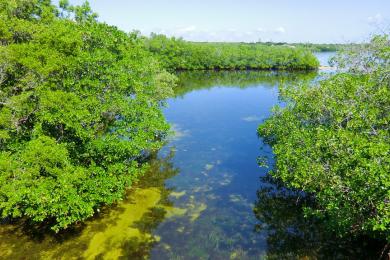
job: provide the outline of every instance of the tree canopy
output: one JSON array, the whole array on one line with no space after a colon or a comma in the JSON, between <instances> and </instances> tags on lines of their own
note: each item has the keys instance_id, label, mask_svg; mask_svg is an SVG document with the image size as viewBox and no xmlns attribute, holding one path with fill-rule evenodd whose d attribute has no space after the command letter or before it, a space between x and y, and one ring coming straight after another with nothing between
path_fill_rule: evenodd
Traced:
<instances>
[{"instance_id":1,"label":"tree canopy","mask_svg":"<svg viewBox=\"0 0 390 260\"><path fill-rule=\"evenodd\" d=\"M315 215L327 221L332 229L341 235L350 234L365 234L390 239L390 144L389 140L390 104L390 44L388 35L374 37L369 44L356 46L341 53L335 60L341 72L311 85L289 86L281 89L281 95L286 103L286 107L276 107L272 116L259 127L259 134L272 145L276 160L275 168L270 174L281 180L289 187L301 190L314 196L317 203L315 207L306 207L306 213Z\"/></svg>"},{"instance_id":2,"label":"tree canopy","mask_svg":"<svg viewBox=\"0 0 390 260\"><path fill-rule=\"evenodd\" d=\"M262 70L314 70L319 66L319 62L309 49L292 46L269 46L262 44L234 43L222 43L190 42L175 38L169 38L164 35L152 34L150 38L144 38L146 48L156 55L166 67L172 70L208 70L212 69L225 70L227 69L234 70L257 69Z\"/></svg>"},{"instance_id":3,"label":"tree canopy","mask_svg":"<svg viewBox=\"0 0 390 260\"><path fill-rule=\"evenodd\" d=\"M172 93L175 77L167 73L144 47L137 35L125 33L112 26L99 22L87 3L80 6L72 6L66 1L60 1L60 8L55 7L49 0L0 0L0 212L2 217L17 218L26 218L34 222L46 224L57 231L91 216L104 204L110 204L122 198L125 190L145 169L144 160L148 153L161 147L163 138L169 128L160 109L163 99Z\"/></svg>"}]
</instances>

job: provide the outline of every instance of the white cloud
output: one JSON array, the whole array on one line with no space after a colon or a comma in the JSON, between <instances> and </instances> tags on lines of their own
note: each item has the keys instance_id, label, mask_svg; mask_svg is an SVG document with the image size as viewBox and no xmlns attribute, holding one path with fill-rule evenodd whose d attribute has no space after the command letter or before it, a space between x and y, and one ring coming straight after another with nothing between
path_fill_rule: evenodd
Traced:
<instances>
[{"instance_id":1,"label":"white cloud","mask_svg":"<svg viewBox=\"0 0 390 260\"><path fill-rule=\"evenodd\" d=\"M193 25L191 25L191 26L180 28L177 29L178 32L182 32L186 33L187 32L191 32L196 31L197 27Z\"/></svg>"},{"instance_id":2,"label":"white cloud","mask_svg":"<svg viewBox=\"0 0 390 260\"><path fill-rule=\"evenodd\" d=\"M370 24L379 24L384 21L384 19L380 13L377 13L376 15L368 17L367 20Z\"/></svg>"},{"instance_id":3,"label":"white cloud","mask_svg":"<svg viewBox=\"0 0 390 260\"><path fill-rule=\"evenodd\" d=\"M274 30L274 32L279 33L285 33L285 31L286 31L284 27L281 26L277 28Z\"/></svg>"},{"instance_id":4,"label":"white cloud","mask_svg":"<svg viewBox=\"0 0 390 260\"><path fill-rule=\"evenodd\" d=\"M184 26L186 27L166 28L164 29L160 28L156 28L150 31L143 30L142 32L144 35L148 35L152 32L163 34L169 36L180 37L186 40L193 41L221 41L244 42L255 42L260 40L265 41L283 41L283 35L286 31L285 27L279 26L280 27L266 29L261 27L255 28L248 28L240 30L235 28L229 28L217 30L210 30L199 28L194 25Z\"/></svg>"}]
</instances>

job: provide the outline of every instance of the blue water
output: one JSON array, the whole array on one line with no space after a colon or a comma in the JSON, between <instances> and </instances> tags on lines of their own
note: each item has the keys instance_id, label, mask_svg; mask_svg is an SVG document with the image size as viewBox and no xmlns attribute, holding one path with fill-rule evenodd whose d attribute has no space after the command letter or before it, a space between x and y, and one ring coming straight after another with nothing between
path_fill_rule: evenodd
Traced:
<instances>
[{"instance_id":1,"label":"blue water","mask_svg":"<svg viewBox=\"0 0 390 260\"><path fill-rule=\"evenodd\" d=\"M317 52L315 54L320 63L320 66L331 66L330 62L329 62L331 58L332 58L337 54L334 52Z\"/></svg>"},{"instance_id":2,"label":"blue water","mask_svg":"<svg viewBox=\"0 0 390 260\"><path fill-rule=\"evenodd\" d=\"M151 167L147 174L129 191L128 198L117 205L103 209L101 213L71 231L56 235L27 233L23 223L4 225L0 228L0 258L11 259L24 259L28 256L33 259L74 258L80 257L113 259L120 256L125 259L306 259L375 259L377 255L371 244L364 240L335 238L318 220L304 218L302 206L309 202L299 193L287 189L268 176L274 161L271 148L257 136L257 127L270 116L272 107L280 103L278 89L281 84L286 85L312 82L327 75L319 73L241 71L237 72L190 72L178 74L179 82L174 96L167 101L164 114L172 126L172 133L166 145L151 161ZM258 158L267 158L269 168L258 167ZM133 211L144 212L137 220ZM152 200L158 195L157 201Z\"/></svg>"},{"instance_id":3,"label":"blue water","mask_svg":"<svg viewBox=\"0 0 390 260\"><path fill-rule=\"evenodd\" d=\"M168 106L164 111L167 119L173 126L176 135L160 153L162 158L172 151L176 152L171 163L180 170L176 176L166 181L166 186L181 197L171 196L170 200L175 207L188 210L184 215L164 220L153 233L161 238L151 251L151 259L261 259L265 257L272 259L306 257L310 258L344 256L360 251L353 247L350 251L348 243L339 250L339 242L323 234L321 228L304 219L301 206L295 204L297 200L296 194L280 189L270 180L265 179L269 169L258 167L257 158L267 156L270 168L273 162L272 151L257 135L257 127L270 115L272 107L279 103L277 87L281 84L297 84L303 81L309 82L318 77L316 73L256 72L192 72L179 74L181 83L177 90L178 96L168 100Z\"/></svg>"},{"instance_id":4,"label":"blue water","mask_svg":"<svg viewBox=\"0 0 390 260\"><path fill-rule=\"evenodd\" d=\"M272 106L278 103L278 90L275 85L271 87L264 82L252 82L243 88L237 88L233 82L223 83L216 81L211 89L198 89L194 91L190 91L182 97L170 99L164 112L168 120L177 132L177 137L161 153L167 153L170 149L175 148L174 165L180 169L180 173L175 177L167 181L168 187L175 188L177 192L186 192L180 199L172 198L176 207L185 208L199 208L203 209L195 220L188 222L188 216L172 219L161 224L155 233L163 238L160 243L153 251L152 258L158 259L163 255L170 257L179 256L185 259L192 258L206 258L212 256L227 257L244 251L253 255L257 255L267 247L265 238L252 231L257 222L252 210L256 197L256 191L259 186L259 177L265 174L267 170L259 168L256 159L259 155L271 155L271 149L258 138L256 132L259 123L269 116ZM234 80L239 81L246 74L241 74ZM167 247L176 249L172 251L163 250ZM181 78L182 82L186 80L185 76Z\"/></svg>"}]
</instances>

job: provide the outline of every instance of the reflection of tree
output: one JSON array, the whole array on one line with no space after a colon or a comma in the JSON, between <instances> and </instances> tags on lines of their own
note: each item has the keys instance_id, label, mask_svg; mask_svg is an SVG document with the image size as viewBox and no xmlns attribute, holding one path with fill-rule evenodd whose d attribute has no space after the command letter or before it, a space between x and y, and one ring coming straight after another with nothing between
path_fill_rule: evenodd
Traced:
<instances>
[{"instance_id":1,"label":"reflection of tree","mask_svg":"<svg viewBox=\"0 0 390 260\"><path fill-rule=\"evenodd\" d=\"M306 257L310 259L377 259L380 254L382 244L377 241L370 241L363 238L339 238L332 234L332 232L326 230L324 223L313 217L304 217L303 208L309 206L313 206L313 200L301 192L287 189L269 176L263 178L263 187L260 188L257 193L258 198L255 204L254 213L259 222L255 227L256 232L267 232L268 236L267 240L268 246L267 256L272 259Z\"/></svg>"},{"instance_id":2,"label":"reflection of tree","mask_svg":"<svg viewBox=\"0 0 390 260\"><path fill-rule=\"evenodd\" d=\"M272 88L283 82L284 83L288 83L300 81L309 81L314 79L318 73L314 72L299 72L277 71L256 71L251 70L247 71L187 71L178 73L179 83L175 90L175 96L181 96L191 91L199 89L208 89L217 86L246 88L261 85Z\"/></svg>"},{"instance_id":3,"label":"reflection of tree","mask_svg":"<svg viewBox=\"0 0 390 260\"><path fill-rule=\"evenodd\" d=\"M159 203L156 207L150 208L148 212L144 214L141 220L134 223L133 227L138 228L142 233L151 234L165 218L166 212L163 206L172 206L172 202L169 199L169 195L172 190L166 188L165 183L167 179L171 178L179 173L179 169L174 167L172 161L174 154L173 149L167 156L163 158L153 155L150 163L150 167L145 175L140 180L136 187L143 188L157 187L161 193L161 198ZM122 251L125 259L145 259L149 258L151 250L156 242L154 238L147 240L141 240L135 238L125 241L123 243Z\"/></svg>"},{"instance_id":4,"label":"reflection of tree","mask_svg":"<svg viewBox=\"0 0 390 260\"><path fill-rule=\"evenodd\" d=\"M151 249L155 243L155 239L151 234L154 229L164 220L166 213L164 207L173 204L167 199L171 190L166 188L165 183L166 180L178 174L179 170L173 166L171 158L175 155L172 153L163 158L151 154L150 161L150 166L146 173L140 179L129 192L128 197L123 202L119 202L118 205L108 206L101 209L100 213L95 216L83 224L68 229L58 234L53 234L53 232L45 228L37 229L37 227L29 225L25 222L21 221L14 223L4 223L0 228L0 259L25 259L28 252L28 257L33 259L46 258L78 258L83 255L86 250L101 249L99 243L99 248L94 248L96 244L91 247L97 237L105 243L100 244L105 247L96 258L104 258L111 253L118 252L127 259L144 259L148 257ZM120 234L110 232L112 227L117 228L118 223L118 219L131 219L131 216L125 213L126 206L137 203L137 201L133 201L132 194L144 190L152 190L160 195L159 202L149 209L147 205L139 205L145 212L139 220L134 222L128 221L122 221L123 229L118 229ZM129 230L133 230L138 228L140 235L132 236ZM111 241L110 239L116 237L121 237L122 241Z\"/></svg>"},{"instance_id":5,"label":"reflection of tree","mask_svg":"<svg viewBox=\"0 0 390 260\"><path fill-rule=\"evenodd\" d=\"M157 154L152 154L150 158L150 166L148 170L145 175L141 177L140 181L138 182L137 187L144 188L153 187L157 187L165 189L165 181L170 178L171 178L179 173L179 169L174 167L172 160L174 156L174 150L172 149L169 154L164 157L157 156Z\"/></svg>"},{"instance_id":6,"label":"reflection of tree","mask_svg":"<svg viewBox=\"0 0 390 260\"><path fill-rule=\"evenodd\" d=\"M166 211L162 206L173 206L171 201L169 199L169 195L172 191L172 189L167 189L165 185L165 181L170 178L171 178L179 173L179 169L174 167L171 160L174 155L173 149L171 151L166 157L162 158L157 158L156 156L151 160L150 167L148 171L145 176L143 176L137 186L141 188L146 188L155 187L159 188L161 193L161 197L160 202L158 206L150 209L148 213L145 214L141 220L134 225L144 233L150 233L163 221L165 217Z\"/></svg>"}]
</instances>

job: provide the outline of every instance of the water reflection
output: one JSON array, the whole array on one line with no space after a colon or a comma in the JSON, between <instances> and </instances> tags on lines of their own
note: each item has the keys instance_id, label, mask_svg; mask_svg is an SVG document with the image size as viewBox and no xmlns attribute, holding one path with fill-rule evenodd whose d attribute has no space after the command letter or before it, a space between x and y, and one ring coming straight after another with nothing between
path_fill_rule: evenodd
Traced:
<instances>
[{"instance_id":1,"label":"water reflection","mask_svg":"<svg viewBox=\"0 0 390 260\"><path fill-rule=\"evenodd\" d=\"M183 72L178 75L181 82L176 90L176 96L168 100L168 106L164 112L175 134L164 148L153 158L149 171L129 193L126 199L114 207L106 207L94 218L68 232L56 236L36 231L27 235L32 230L21 223L5 224L0 227L0 258L16 259L31 258L69 258L182 259L241 259L284 258L336 258L340 255L370 255L363 250L370 247L361 246L362 250L346 251L346 242L338 242L331 236L326 235L316 221L303 218L302 206L309 202L303 197L297 201L296 193L288 191L265 179L259 182L259 177L267 175L267 169L259 168L256 160L261 146L260 157L272 156L272 150L257 137L256 132L259 122L268 117L272 106L278 103L278 84L314 80L316 73L300 73L263 71L213 72Z\"/></svg>"},{"instance_id":2,"label":"water reflection","mask_svg":"<svg viewBox=\"0 0 390 260\"><path fill-rule=\"evenodd\" d=\"M62 259L77 258L94 259L99 258L116 259L124 256L131 259L140 259L147 258L153 245L159 241L159 237L153 235L152 230L156 228L158 224L166 218L174 216L176 211L169 199L169 194L174 190L166 188L165 181L178 173L178 169L174 167L171 161L174 154L170 152L165 158L152 158L150 168L147 173L129 192L125 200L112 207L103 208L99 214L82 225L74 226L71 230L55 235L44 229L38 229L28 225L28 223L21 221L14 223L3 224L0 228L0 259Z\"/></svg>"},{"instance_id":3,"label":"water reflection","mask_svg":"<svg viewBox=\"0 0 390 260\"><path fill-rule=\"evenodd\" d=\"M152 250L151 259L258 259L265 255L267 248L266 240L267 234L254 232L253 227L257 221L252 211L258 185L259 176L266 173L255 164L259 146L263 146L264 155L271 155L271 150L259 141L256 135L257 125L269 115L270 110L278 101L278 85L285 83L309 81L316 77L317 73L296 73L269 71L199 71L179 73L180 85L175 89L176 97L168 100L168 107L164 112L176 135L167 147L174 146L177 151L173 163L182 169L180 174L169 180L167 185L178 188L178 196L170 196L176 207L187 210L183 215L163 221L156 229L154 233L162 239ZM160 152L164 155L165 149Z\"/></svg>"},{"instance_id":4,"label":"water reflection","mask_svg":"<svg viewBox=\"0 0 390 260\"><path fill-rule=\"evenodd\" d=\"M257 87L260 85L267 88L273 88L282 83L288 83L314 80L313 79L317 76L317 73L313 71L309 72L294 72L294 73L286 71L256 71L249 70L245 71L185 71L178 73L179 83L175 90L175 96L182 96L192 91L209 89L217 87L230 87L243 89L253 87Z\"/></svg>"},{"instance_id":5,"label":"water reflection","mask_svg":"<svg viewBox=\"0 0 390 260\"><path fill-rule=\"evenodd\" d=\"M303 207L314 206L314 200L301 192L288 189L268 175L261 178L261 187L257 192L257 199L254 209L254 213L259 222L255 226L255 230L260 233L264 232L268 232L267 241L268 246L266 255L267 259L284 259L288 258L301 259L379 259L380 253L384 244L378 241L368 240L363 237L355 238L343 238L337 237L329 230L327 230L325 223L313 217L304 217Z\"/></svg>"}]
</instances>

